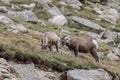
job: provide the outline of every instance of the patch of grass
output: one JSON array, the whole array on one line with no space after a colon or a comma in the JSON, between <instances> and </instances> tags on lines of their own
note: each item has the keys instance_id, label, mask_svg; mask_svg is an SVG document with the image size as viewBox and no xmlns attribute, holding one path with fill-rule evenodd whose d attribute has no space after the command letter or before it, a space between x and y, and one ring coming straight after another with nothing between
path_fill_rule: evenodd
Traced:
<instances>
[{"instance_id":1,"label":"patch of grass","mask_svg":"<svg viewBox=\"0 0 120 80\"><path fill-rule=\"evenodd\" d=\"M112 47L107 44L104 43L100 43L99 46L99 51L104 52L108 52Z\"/></svg>"},{"instance_id":2,"label":"patch of grass","mask_svg":"<svg viewBox=\"0 0 120 80\"><path fill-rule=\"evenodd\" d=\"M6 79L10 79L10 76L7 74L2 74L3 79L8 78Z\"/></svg>"},{"instance_id":3,"label":"patch of grass","mask_svg":"<svg viewBox=\"0 0 120 80\"><path fill-rule=\"evenodd\" d=\"M104 58L102 59L100 63L96 63L93 57L89 54L85 54L85 57L82 57L80 56L76 58L75 59L74 55L68 56L60 54L56 52L48 51L44 50L40 50L39 46L40 44L38 43L40 43L39 39L37 40L27 38L20 34L2 33L0 38L0 42L3 42L1 43L0 43L0 47L3 47L6 51L6 53L10 53L8 54L15 56L13 55L17 53L22 54L26 54L31 57L35 57L39 55L40 56L42 60L47 61L54 62L52 63L64 65L70 67L74 67L86 69L90 69L103 68L116 74L119 74L120 73L117 67L120 67L120 61L111 61ZM103 45L102 46L101 44L100 51L106 51L108 50L108 46L106 46L106 49L104 49L105 45L104 44L104 48L103 46ZM103 49L101 49L102 47L103 47Z\"/></svg>"},{"instance_id":4,"label":"patch of grass","mask_svg":"<svg viewBox=\"0 0 120 80\"><path fill-rule=\"evenodd\" d=\"M80 68L88 70L93 69L99 68L98 67L97 65L96 67L93 63L89 62L86 62L88 63L84 63L79 65L80 67Z\"/></svg>"},{"instance_id":5,"label":"patch of grass","mask_svg":"<svg viewBox=\"0 0 120 80\"><path fill-rule=\"evenodd\" d=\"M52 17L46 10L38 8L34 8L36 9L34 11L38 18L43 20L47 20Z\"/></svg>"},{"instance_id":6,"label":"patch of grass","mask_svg":"<svg viewBox=\"0 0 120 80\"><path fill-rule=\"evenodd\" d=\"M29 4L35 0L12 0L11 3L16 4Z\"/></svg>"}]
</instances>

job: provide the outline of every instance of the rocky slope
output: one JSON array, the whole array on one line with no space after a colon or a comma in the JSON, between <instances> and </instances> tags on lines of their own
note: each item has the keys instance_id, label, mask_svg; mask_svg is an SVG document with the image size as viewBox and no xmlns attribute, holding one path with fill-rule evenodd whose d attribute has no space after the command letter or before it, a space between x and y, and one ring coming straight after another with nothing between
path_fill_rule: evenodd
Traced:
<instances>
[{"instance_id":1,"label":"rocky slope","mask_svg":"<svg viewBox=\"0 0 120 80\"><path fill-rule=\"evenodd\" d=\"M3 59L0 60L1 64L1 73L0 75L2 80L28 80L26 79L33 80L58 80L62 72L69 71L65 74L66 79L69 80L119 80L120 76L120 68L119 70L120 64L120 39L120 9L119 4L120 6L120 0L100 0L104 2L100 2L99 0L86 0L86 2L82 2L82 0L0 0L0 57L5 58L7 61ZM55 31L60 37L60 33L63 37L64 35L73 36L82 36L91 37L97 41L99 45L98 54L101 60L100 63L96 63L92 57L88 54L83 54L79 53L79 57L75 58L73 54L65 47L61 49L61 53L57 53L53 48L53 51L42 50L40 47L42 34L47 31ZM48 63L44 64L52 70L61 71L60 73L58 72L43 71L34 66L34 64L18 64L21 63L33 63L41 65L42 61ZM12 65L6 62L11 60L17 64ZM81 69L79 70L74 70L68 71L68 69ZM9 72L10 67L14 70ZM2 72L2 70L5 71L6 72Z\"/></svg>"}]
</instances>

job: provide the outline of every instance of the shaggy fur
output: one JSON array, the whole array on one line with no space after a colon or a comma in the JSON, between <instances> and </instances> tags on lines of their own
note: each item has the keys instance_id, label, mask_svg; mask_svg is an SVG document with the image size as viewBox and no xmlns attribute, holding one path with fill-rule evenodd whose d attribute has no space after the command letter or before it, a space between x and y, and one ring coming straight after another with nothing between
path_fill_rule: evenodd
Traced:
<instances>
[{"instance_id":1,"label":"shaggy fur","mask_svg":"<svg viewBox=\"0 0 120 80\"><path fill-rule=\"evenodd\" d=\"M58 47L59 41L60 39L55 32L53 32L49 31L49 32L44 33L42 39L42 48L47 48L47 46L50 50L51 51L52 50L52 46L55 45L57 52L59 52L59 48Z\"/></svg>"},{"instance_id":2,"label":"shaggy fur","mask_svg":"<svg viewBox=\"0 0 120 80\"><path fill-rule=\"evenodd\" d=\"M81 52L86 53L90 52L95 59L97 63L98 61L99 63L99 57L97 55L97 51L98 45L96 41L90 38L86 38L76 37L69 38L67 37L63 37L61 40L61 44L62 46L66 45L72 52L73 50L76 57L78 56L78 52Z\"/></svg>"}]
</instances>

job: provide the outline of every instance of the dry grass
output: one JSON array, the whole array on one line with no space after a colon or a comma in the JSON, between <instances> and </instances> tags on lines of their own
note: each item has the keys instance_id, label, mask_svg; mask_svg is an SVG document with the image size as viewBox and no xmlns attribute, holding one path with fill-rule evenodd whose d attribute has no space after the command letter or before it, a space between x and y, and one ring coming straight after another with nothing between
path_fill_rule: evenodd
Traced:
<instances>
[{"instance_id":1,"label":"dry grass","mask_svg":"<svg viewBox=\"0 0 120 80\"><path fill-rule=\"evenodd\" d=\"M10 27L5 26L1 24L0 25L0 46L2 46L6 51L6 53L13 55L17 53L23 54L27 54L31 56L39 55L42 59L46 61L46 60L51 62L59 64L64 65L71 67L87 69L91 69L102 68L107 69L107 70L112 72L120 76L120 61L113 61L109 60L105 57L102 58L100 62L101 63L96 63L93 57L89 54L85 54L82 56L77 57L79 58L75 58L74 55L70 55L70 56L57 53L52 51L52 52L44 50L40 50L41 38L41 36L33 32L29 32L17 34L13 34L9 32L5 31ZM34 24L28 23L21 20L17 18L11 18L14 22L19 23L23 25L27 28L37 31L42 32L51 31L51 30L56 32L59 36L58 26L50 24L48 21L48 19L52 16L45 11L41 9L35 8L35 10L34 11L38 18L43 20L47 25L46 27L43 27L39 24L41 23ZM72 15L79 16L90 20L103 26L104 27L109 28L110 25L106 22L102 21L97 21L94 19L98 17L97 16L94 12L90 12L86 14L86 11L82 10L79 11L74 9L69 6L65 8L65 11L61 13L65 14L67 12L71 12ZM95 32L97 33L97 31L94 31L90 29L86 28L82 28L81 25L75 23L71 21L68 21L68 24L67 24L61 28L68 30L74 35L80 36L80 34L78 32L81 30L85 30ZM100 44L100 46L99 51L103 52L106 55L111 48L111 47L106 44ZM17 4L22 3L20 4L26 3L28 4L34 0L14 0L11 2ZM58 4L57 0L53 0L53 2L60 8L61 11L62 7L59 5L56 4ZM28 38L23 35L24 34L26 34L31 36L33 38ZM68 49L65 49L65 51L68 51ZM120 23L116 24L119 25L120 25ZM119 26L116 27L119 28ZM0 4L1 6L1 2Z\"/></svg>"}]
</instances>

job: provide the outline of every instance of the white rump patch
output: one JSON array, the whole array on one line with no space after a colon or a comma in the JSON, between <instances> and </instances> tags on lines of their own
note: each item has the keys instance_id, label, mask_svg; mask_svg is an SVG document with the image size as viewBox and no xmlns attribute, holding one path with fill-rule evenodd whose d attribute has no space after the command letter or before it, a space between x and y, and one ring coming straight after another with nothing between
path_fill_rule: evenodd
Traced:
<instances>
[{"instance_id":1,"label":"white rump patch","mask_svg":"<svg viewBox=\"0 0 120 80\"><path fill-rule=\"evenodd\" d=\"M93 41L92 39L93 43L96 47L96 49L98 49L98 45L97 41L93 39Z\"/></svg>"}]
</instances>

